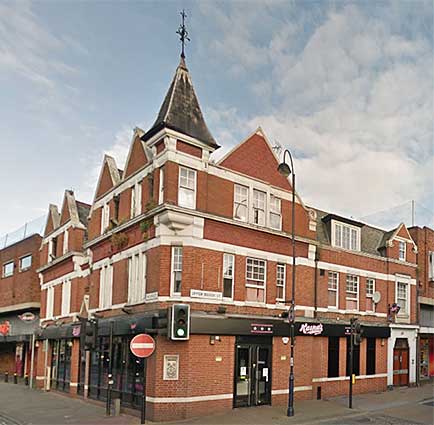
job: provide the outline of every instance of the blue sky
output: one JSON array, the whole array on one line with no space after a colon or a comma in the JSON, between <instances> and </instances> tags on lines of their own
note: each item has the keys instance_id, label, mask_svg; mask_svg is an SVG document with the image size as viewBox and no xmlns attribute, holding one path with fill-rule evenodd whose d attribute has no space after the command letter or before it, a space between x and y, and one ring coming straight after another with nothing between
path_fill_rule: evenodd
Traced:
<instances>
[{"instance_id":1,"label":"blue sky","mask_svg":"<svg viewBox=\"0 0 434 425\"><path fill-rule=\"evenodd\" d=\"M433 1L354 2L294 1L205 2L98 1L26 2L0 2L0 191L5 207L1 212L0 235L46 212L49 203L61 203L64 189L73 188L79 200L91 202L103 154L112 153L122 169L134 126L148 128L154 120L179 60L179 44L175 32L179 24L179 10L185 7L191 40L187 47L187 61L209 128L222 147L217 157L243 139L260 124L271 140L291 149L295 156L299 192L307 204L360 218L368 216L371 222L388 227L409 217L408 200L416 199L418 223L434 225L433 58ZM391 217L371 214L391 208Z\"/></svg>"}]
</instances>

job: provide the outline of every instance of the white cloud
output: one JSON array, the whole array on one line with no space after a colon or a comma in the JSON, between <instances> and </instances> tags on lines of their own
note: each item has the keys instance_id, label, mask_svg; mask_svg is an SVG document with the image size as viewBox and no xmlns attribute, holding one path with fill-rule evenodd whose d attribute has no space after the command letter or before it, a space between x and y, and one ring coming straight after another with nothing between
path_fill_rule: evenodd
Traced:
<instances>
[{"instance_id":1,"label":"white cloud","mask_svg":"<svg viewBox=\"0 0 434 425\"><path fill-rule=\"evenodd\" d=\"M218 21L224 35L215 51L229 63L239 62L252 77L253 92L258 96L273 97L275 101L274 109L246 117L229 108L226 112L237 117L228 121L222 112L217 132L224 137L218 140L234 144L234 134L242 139L249 131L243 131L238 121L247 120L247 128L262 126L272 140L277 140L295 153L299 190L306 201L315 206L360 217L422 196L434 186L434 178L432 164L434 142L432 121L434 104L433 49L423 33L407 36L405 32L398 34L386 15L379 17L369 16L356 5L332 8L321 22L311 22L312 31L300 46L293 41L301 27L294 25L287 27L282 20L268 18L274 25L269 32L269 49L265 49L254 40L255 27L249 13L245 16L236 8L231 9L231 19L227 16ZM265 63L246 59L246 54L265 61L267 67L262 74L257 69ZM256 15L269 14L270 9L255 9ZM234 48L234 41L241 39L241 53ZM272 75L273 79L268 80L262 75ZM214 4L212 11L220 8Z\"/></svg>"}]
</instances>

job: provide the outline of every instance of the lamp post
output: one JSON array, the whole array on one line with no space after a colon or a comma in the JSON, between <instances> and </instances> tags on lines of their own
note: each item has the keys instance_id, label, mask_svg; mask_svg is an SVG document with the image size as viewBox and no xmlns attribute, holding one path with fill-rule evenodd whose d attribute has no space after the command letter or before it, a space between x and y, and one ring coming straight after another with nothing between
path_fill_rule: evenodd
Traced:
<instances>
[{"instance_id":1,"label":"lamp post","mask_svg":"<svg viewBox=\"0 0 434 425\"><path fill-rule=\"evenodd\" d=\"M292 284L291 303L289 317L288 315L290 326L290 363L289 386L289 392L287 414L288 418L294 416L294 356L295 334L295 284L296 268L295 255L296 257L295 248L295 175L292 156L289 150L285 149L282 163L278 167L278 172L283 176L288 178L291 173L292 177L292 228L291 232L292 238ZM286 154L288 154L290 161L290 167L285 161Z\"/></svg>"}]
</instances>

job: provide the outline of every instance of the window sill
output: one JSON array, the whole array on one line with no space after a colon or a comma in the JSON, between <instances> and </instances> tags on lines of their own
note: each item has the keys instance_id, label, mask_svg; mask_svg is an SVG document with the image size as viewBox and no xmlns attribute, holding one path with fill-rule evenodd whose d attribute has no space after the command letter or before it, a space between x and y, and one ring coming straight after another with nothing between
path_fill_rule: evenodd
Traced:
<instances>
[{"instance_id":1,"label":"window sill","mask_svg":"<svg viewBox=\"0 0 434 425\"><path fill-rule=\"evenodd\" d=\"M247 301L246 299L245 304L246 306L259 307L263 308L267 305L265 304L267 303L263 302Z\"/></svg>"}]
</instances>

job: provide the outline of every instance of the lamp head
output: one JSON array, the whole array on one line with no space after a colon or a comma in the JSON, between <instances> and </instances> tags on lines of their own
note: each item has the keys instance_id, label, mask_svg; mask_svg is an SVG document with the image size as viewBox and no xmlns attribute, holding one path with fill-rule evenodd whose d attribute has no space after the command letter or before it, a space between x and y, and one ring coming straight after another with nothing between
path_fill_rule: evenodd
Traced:
<instances>
[{"instance_id":1,"label":"lamp head","mask_svg":"<svg viewBox=\"0 0 434 425\"><path fill-rule=\"evenodd\" d=\"M278 171L282 176L287 177L291 174L291 170L288 164L284 162L281 162L278 167Z\"/></svg>"}]
</instances>

